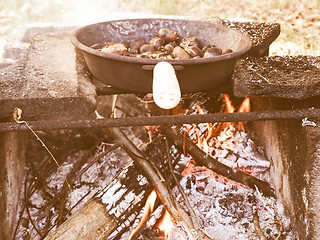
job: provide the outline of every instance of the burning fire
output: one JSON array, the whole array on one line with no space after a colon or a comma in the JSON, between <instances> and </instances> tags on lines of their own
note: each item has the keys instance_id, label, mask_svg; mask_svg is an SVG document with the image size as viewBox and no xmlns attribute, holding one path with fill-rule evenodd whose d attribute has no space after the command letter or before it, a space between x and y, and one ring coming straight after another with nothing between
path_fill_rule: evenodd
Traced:
<instances>
[{"instance_id":1,"label":"burning fire","mask_svg":"<svg viewBox=\"0 0 320 240\"><path fill-rule=\"evenodd\" d=\"M225 110L224 112L227 113L231 113L235 112L235 108L234 108L230 99L228 95L226 94L224 94ZM238 110L238 112L250 112L250 98L248 97L244 99ZM242 122L238 122L238 130L240 130L244 131L244 123ZM227 127L225 127L224 131L228 130L227 128L233 127L234 123L227 123Z\"/></svg>"},{"instance_id":2,"label":"burning fire","mask_svg":"<svg viewBox=\"0 0 320 240\"><path fill-rule=\"evenodd\" d=\"M149 195L146 201L144 214L142 218L137 227L133 230L128 238L128 240L131 240L132 238L139 230L143 225L147 219L149 215L153 212L156 199L157 199L157 195L155 190L153 190ZM165 212L162 218L159 222L158 225L158 229L164 233L166 237L166 239L170 232L173 227L173 223L172 223L170 215L167 210Z\"/></svg>"},{"instance_id":3,"label":"burning fire","mask_svg":"<svg viewBox=\"0 0 320 240\"><path fill-rule=\"evenodd\" d=\"M233 122L229 122L227 123L222 123L216 124L206 123L206 130L205 134L201 133L199 134L196 130L196 125L194 124L190 126L185 126L187 132L190 132L193 127L196 136L196 140L195 141L196 145L200 148L205 152L209 154L209 141L212 137L217 136L218 140L222 142L231 137L234 133L236 129ZM224 98L225 107L224 112L227 113L232 113L236 111L236 110L227 94L224 94L223 98ZM238 112L250 112L250 100L247 96L244 100L240 106ZM204 110L198 105L194 108L198 114L205 114ZM237 122L238 130L244 131L244 122Z\"/></svg>"},{"instance_id":4,"label":"burning fire","mask_svg":"<svg viewBox=\"0 0 320 240\"><path fill-rule=\"evenodd\" d=\"M143 216L137 227L133 230L128 238L128 240L131 240L134 235L143 225L147 219L149 214L153 212L155 203L157 196L156 192L157 191L153 190L148 197L145 206L145 211Z\"/></svg>"},{"instance_id":5,"label":"burning fire","mask_svg":"<svg viewBox=\"0 0 320 240\"><path fill-rule=\"evenodd\" d=\"M237 123L231 122L224 123L214 124L210 123L206 123L199 133L199 125L192 124L183 126L185 127L185 134L188 133L193 136L193 140L199 148L208 154L210 154L211 144L210 140L212 140L215 136L219 142L223 142L233 136L236 130L234 125ZM232 104L231 100L227 94L224 94L223 97L225 107L224 108L224 113L233 113L237 110ZM247 96L243 101L239 107L238 112L250 112L250 100ZM196 166L194 163L190 162L186 167L182 173L182 175L188 174L193 172L194 167ZM198 104L195 108L197 114L205 114L205 112ZM238 130L244 132L244 122L238 122L237 125Z\"/></svg>"},{"instance_id":6,"label":"burning fire","mask_svg":"<svg viewBox=\"0 0 320 240\"><path fill-rule=\"evenodd\" d=\"M162 231L165 235L166 239L167 238L170 232L173 227L173 224L169 213L167 212L169 211L165 211L165 213L163 217L159 223L158 227L160 231Z\"/></svg>"},{"instance_id":7,"label":"burning fire","mask_svg":"<svg viewBox=\"0 0 320 240\"><path fill-rule=\"evenodd\" d=\"M236 130L234 126L235 123L230 122L228 123L222 123L216 124L208 123L204 124L206 129L204 134L196 131L196 125L191 125L185 126L185 134L189 132L193 129L197 138L195 141L198 147L209 154L210 146L209 141L215 136L217 136L217 139L221 142L225 141L233 135ZM143 225L147 219L149 215L153 212L155 203L157 196L156 192L157 191L153 190L148 197L145 206L145 211L143 216L140 222L137 227L133 230L128 239L129 240L136 234ZM168 237L173 227L173 223L169 213L166 211L157 225L158 229L164 233L166 238ZM228 95L224 94L225 109L224 112L228 113L232 113L236 111L235 107L233 107L232 103ZM238 110L238 112L250 112L250 98L245 98ZM184 170L183 169L182 175L192 173L196 166L191 160ZM201 107L197 105L195 109L198 114L205 114L205 111ZM244 127L243 122L238 122L238 130L244 131ZM147 128L151 132L156 129Z\"/></svg>"},{"instance_id":8,"label":"burning fire","mask_svg":"<svg viewBox=\"0 0 320 240\"><path fill-rule=\"evenodd\" d=\"M224 94L225 110L225 112L229 113L233 113L235 110L235 109L232 104L231 99L230 101L229 95L225 94Z\"/></svg>"}]
</instances>

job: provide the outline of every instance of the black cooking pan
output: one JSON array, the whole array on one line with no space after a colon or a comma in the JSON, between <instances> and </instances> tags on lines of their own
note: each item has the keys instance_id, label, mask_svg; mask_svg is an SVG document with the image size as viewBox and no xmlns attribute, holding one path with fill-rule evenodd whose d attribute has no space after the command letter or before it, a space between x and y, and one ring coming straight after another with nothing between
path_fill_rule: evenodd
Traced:
<instances>
[{"instance_id":1,"label":"black cooking pan","mask_svg":"<svg viewBox=\"0 0 320 240\"><path fill-rule=\"evenodd\" d=\"M83 54L89 69L95 78L107 84L120 89L136 92L152 92L152 70L155 64L164 60L139 58L104 53L98 50L91 48L94 44L101 44L105 42L116 42L128 44L131 39L143 39L148 42L152 38L157 35L158 29L165 28L176 31L181 38L185 36L193 36L197 37L202 45L212 44L224 49L232 49L233 53L210 58L182 60L165 60L174 66L178 79L182 93L195 92L214 88L222 84L232 74L236 61L251 48L252 43L248 36L236 30L227 27L222 24L189 20L167 19L128 19L126 20L120 20L104 22L90 25L80 28L72 34L71 40L74 45L81 50Z\"/></svg>"}]
</instances>

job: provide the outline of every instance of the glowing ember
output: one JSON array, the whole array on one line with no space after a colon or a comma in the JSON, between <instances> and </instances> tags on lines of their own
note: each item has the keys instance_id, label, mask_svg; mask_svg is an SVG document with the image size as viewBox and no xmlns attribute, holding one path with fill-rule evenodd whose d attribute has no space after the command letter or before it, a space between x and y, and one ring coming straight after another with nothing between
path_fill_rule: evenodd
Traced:
<instances>
[{"instance_id":1,"label":"glowing ember","mask_svg":"<svg viewBox=\"0 0 320 240\"><path fill-rule=\"evenodd\" d=\"M181 175L184 176L192 173L195 166L196 166L195 163L191 162L193 160L189 160L189 162L187 162L186 166L182 172Z\"/></svg>"},{"instance_id":2,"label":"glowing ember","mask_svg":"<svg viewBox=\"0 0 320 240\"><path fill-rule=\"evenodd\" d=\"M185 133L187 132L190 137L200 149L210 155L214 154L219 150L215 150L214 144L215 146L218 143L223 144L233 138L234 134L238 131L244 132L244 122L237 122L237 131L234 126L236 123L232 122L228 122L226 123L217 123L213 124L211 123L189 124L184 125L185 129ZM232 104L230 97L226 93L223 96L224 103L224 107L223 111L226 113L232 113L236 111L236 108ZM245 98L238 109L238 112L250 112L250 98ZM195 105L194 109L196 114L207 114L206 110L202 108L198 105ZM193 167L192 164L189 166L187 166L183 174L187 174L191 172ZM229 167L237 167L237 165Z\"/></svg>"},{"instance_id":3,"label":"glowing ember","mask_svg":"<svg viewBox=\"0 0 320 240\"><path fill-rule=\"evenodd\" d=\"M224 128L224 129L217 138L220 142L224 142L225 141L231 137L232 137L235 131L235 129L231 123L230 125L227 126L229 127Z\"/></svg>"},{"instance_id":4,"label":"glowing ember","mask_svg":"<svg viewBox=\"0 0 320 240\"><path fill-rule=\"evenodd\" d=\"M169 213L166 211L161 221L158 226L159 230L163 232L164 233L166 238L167 238L170 232L173 227L173 224Z\"/></svg>"},{"instance_id":5,"label":"glowing ember","mask_svg":"<svg viewBox=\"0 0 320 240\"><path fill-rule=\"evenodd\" d=\"M185 124L184 135L188 134L193 137L193 141L204 151L208 154L212 153L213 144L217 141L223 144L223 142L228 142L234 135L237 132L234 126L235 123L229 122L230 123L211 124L213 123L189 124ZM226 179L215 173L203 167L196 166L191 157L190 160L181 174L183 176L191 174L196 181L202 182L210 177L214 176L217 182L225 183ZM144 215L136 228L132 232L128 240L131 240L134 235L143 225L152 211L157 197L156 192L152 191L147 200L145 207ZM169 213L166 210L163 216L157 225L158 229L163 232L166 238L167 239L174 226ZM224 112L228 113L232 113L236 111L236 109L233 105L228 95L224 93L224 99L225 107ZM250 99L246 97L240 106L238 112L250 112ZM194 109L196 114L206 114L206 111L197 104ZM153 128L147 127L148 131L150 134L150 138L157 129L158 128ZM243 123L238 123L238 130L244 130ZM185 147L183 144L183 149L185 156L189 156L185 152ZM237 183L233 183L233 186L237 186Z\"/></svg>"},{"instance_id":6,"label":"glowing ember","mask_svg":"<svg viewBox=\"0 0 320 240\"><path fill-rule=\"evenodd\" d=\"M148 197L145 206L145 211L143 216L137 227L133 230L128 238L128 240L131 240L135 233L142 227L144 223L147 219L149 214L150 213L154 210L154 206L157 196L156 192L157 191L153 190Z\"/></svg>"},{"instance_id":7,"label":"glowing ember","mask_svg":"<svg viewBox=\"0 0 320 240\"><path fill-rule=\"evenodd\" d=\"M191 132L195 132L196 139L194 140L198 147L202 149L209 154L209 146L210 146L209 142L211 138L218 135L218 140L222 142L229 138L234 134L235 130L234 125L236 123L229 122L227 123L223 123L215 124L207 123L203 124L203 130L199 131L199 126L202 124L197 125L193 124L185 127L190 136L194 134ZM225 108L224 111L226 113L232 113L236 111L235 107L232 104L230 97L225 93L223 96ZM244 100L240 106L238 112L250 112L250 100L247 96ZM196 105L195 108L196 113L201 114L207 113L198 105ZM238 131L244 131L244 123L240 122L238 124Z\"/></svg>"}]
</instances>

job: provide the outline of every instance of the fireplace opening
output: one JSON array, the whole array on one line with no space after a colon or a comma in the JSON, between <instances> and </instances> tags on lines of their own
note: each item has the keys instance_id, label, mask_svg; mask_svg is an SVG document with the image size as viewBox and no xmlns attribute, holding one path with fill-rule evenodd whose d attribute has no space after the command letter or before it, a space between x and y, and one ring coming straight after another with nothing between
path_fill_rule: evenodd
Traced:
<instances>
[{"instance_id":1,"label":"fireplace opening","mask_svg":"<svg viewBox=\"0 0 320 240\"><path fill-rule=\"evenodd\" d=\"M192 239L185 227L177 224L176 219L172 219L155 193L147 179L132 162L129 157L119 146L110 132L100 129L96 130L68 130L39 132L40 136L49 146L57 158L72 187L72 194L67 187L65 180L60 171L50 159L35 139L29 143L28 160L28 172L25 186L24 213L21 215L16 235L21 237L28 232L33 239L44 237L47 231L55 233L64 225L76 210L82 211L87 202L99 200L108 212L108 220L113 219L110 229L105 226L100 226L100 235L107 239ZM269 238L295 239L296 235L291 223L290 215L280 199L268 196L256 187L247 186L245 181L241 183L216 173L198 163L189 153L188 145L175 146L162 128L138 126L122 129L134 144L146 153L164 177L174 199L190 215L194 217L202 234L209 239L255 239L263 235ZM185 140L190 139L196 146L204 151L204 155L208 155L231 168L251 175L262 181L271 182L269 170L271 164L258 140L253 123L211 123L185 124L179 128L178 132ZM199 93L184 96L181 106L171 114L195 115L211 113L217 109L231 112L250 111L249 98L237 98L224 94L215 96L208 94ZM116 117L128 117L152 109L158 110L153 103L131 94L132 95L119 95L115 107ZM178 179L182 192L177 187L172 174ZM190 210L186 205L186 201L182 195L186 195ZM173 165L171 173L168 161ZM69 227L76 223L71 222ZM150 206L146 209L145 204Z\"/></svg>"}]
</instances>

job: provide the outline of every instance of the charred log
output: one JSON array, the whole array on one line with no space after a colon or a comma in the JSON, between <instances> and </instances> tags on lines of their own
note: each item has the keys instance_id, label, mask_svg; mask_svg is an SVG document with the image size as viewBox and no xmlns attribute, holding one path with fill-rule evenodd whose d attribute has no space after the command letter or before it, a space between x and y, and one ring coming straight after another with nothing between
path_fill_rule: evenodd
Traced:
<instances>
[{"instance_id":1,"label":"charred log","mask_svg":"<svg viewBox=\"0 0 320 240\"><path fill-rule=\"evenodd\" d=\"M274 191L271 187L269 183L265 182L245 173L229 167L221 163L203 151L195 144L189 139L184 137L179 133L177 128L173 128L166 126L161 126L160 129L163 134L179 148L185 148L186 152L193 156L196 162L201 165L205 166L210 169L219 174L230 179L243 184L253 189L256 189L256 187L264 194L267 196L275 196Z\"/></svg>"},{"instance_id":2,"label":"charred log","mask_svg":"<svg viewBox=\"0 0 320 240\"><path fill-rule=\"evenodd\" d=\"M53 240L66 239L70 240L83 239L90 240L103 239L108 236L111 232L115 230L118 225L108 213L102 204L92 199L92 200L87 202L83 207L70 218L61 225L58 230L48 235L44 240Z\"/></svg>"},{"instance_id":3,"label":"charred log","mask_svg":"<svg viewBox=\"0 0 320 240\"><path fill-rule=\"evenodd\" d=\"M147 197L154 187L157 191L160 199L176 221L192 227L192 223L187 214L181 208L177 208L174 201L171 196L170 191L164 183L161 173L157 170L157 166L151 163L147 160L147 156L136 147L119 128L111 128L110 132L117 142L121 142L122 147L133 160L135 164L128 167L122 170L107 187L98 193L87 203L74 214L66 221L59 226L57 230L50 234L46 239L78 239L91 234L97 238L87 238L90 239L102 239L109 236L116 237L128 230L144 205ZM95 221L92 219L98 208L101 213L97 217ZM142 172L148 180L148 181L140 175ZM94 223L96 221L104 224L103 229L100 223ZM85 226L85 221L89 221L89 225Z\"/></svg>"},{"instance_id":4,"label":"charred log","mask_svg":"<svg viewBox=\"0 0 320 240\"><path fill-rule=\"evenodd\" d=\"M133 165L131 165L119 172L106 188L100 191L55 230L46 237L45 240L58 239L104 239L113 233L117 235L125 228L130 225L144 205L146 198L152 189L149 183L141 179L139 182L139 170Z\"/></svg>"}]
</instances>

